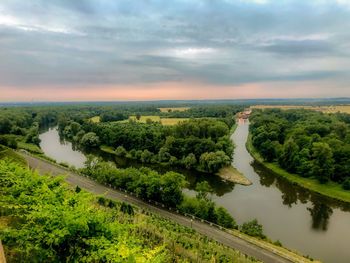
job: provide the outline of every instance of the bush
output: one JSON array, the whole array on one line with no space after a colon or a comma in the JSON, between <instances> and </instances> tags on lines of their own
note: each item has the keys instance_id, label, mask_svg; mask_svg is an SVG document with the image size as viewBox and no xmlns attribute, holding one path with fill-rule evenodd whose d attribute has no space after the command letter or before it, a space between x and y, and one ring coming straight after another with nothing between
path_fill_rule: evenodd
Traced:
<instances>
[{"instance_id":1,"label":"bush","mask_svg":"<svg viewBox=\"0 0 350 263\"><path fill-rule=\"evenodd\" d=\"M115 154L120 157L125 157L127 153L126 149L122 146L118 146L115 151Z\"/></svg>"},{"instance_id":2,"label":"bush","mask_svg":"<svg viewBox=\"0 0 350 263\"><path fill-rule=\"evenodd\" d=\"M258 223L257 219L254 219L254 220L247 222L242 225L240 230L244 233L250 236L257 237L263 239L267 238L266 237L263 233L263 229L262 225Z\"/></svg>"},{"instance_id":3,"label":"bush","mask_svg":"<svg viewBox=\"0 0 350 263\"><path fill-rule=\"evenodd\" d=\"M350 190L350 178L348 178L343 182L342 186L344 190Z\"/></svg>"}]
</instances>

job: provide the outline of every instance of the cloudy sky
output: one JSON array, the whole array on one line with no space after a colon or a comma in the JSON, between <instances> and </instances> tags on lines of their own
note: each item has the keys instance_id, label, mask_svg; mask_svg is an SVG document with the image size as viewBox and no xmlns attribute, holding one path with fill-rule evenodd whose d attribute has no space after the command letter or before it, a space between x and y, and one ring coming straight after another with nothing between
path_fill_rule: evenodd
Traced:
<instances>
[{"instance_id":1,"label":"cloudy sky","mask_svg":"<svg viewBox=\"0 0 350 263\"><path fill-rule=\"evenodd\" d=\"M75 0L0 0L0 101L122 100L248 98L295 97L350 97L350 0L174 0Z\"/></svg>"}]
</instances>

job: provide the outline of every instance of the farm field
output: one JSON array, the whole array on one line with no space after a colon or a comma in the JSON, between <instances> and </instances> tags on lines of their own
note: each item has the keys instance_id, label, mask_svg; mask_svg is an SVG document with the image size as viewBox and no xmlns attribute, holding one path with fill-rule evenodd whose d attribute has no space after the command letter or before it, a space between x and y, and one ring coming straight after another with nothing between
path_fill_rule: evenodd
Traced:
<instances>
[{"instance_id":1,"label":"farm field","mask_svg":"<svg viewBox=\"0 0 350 263\"><path fill-rule=\"evenodd\" d=\"M157 108L162 112L171 112L178 111L182 112L180 111L185 111L190 109L190 107L166 107L162 108Z\"/></svg>"},{"instance_id":2,"label":"farm field","mask_svg":"<svg viewBox=\"0 0 350 263\"><path fill-rule=\"evenodd\" d=\"M335 113L339 112L344 113L350 113L350 105L346 105L328 106L312 106L294 105L256 105L249 107L252 109L266 109L277 108L285 110L292 109L305 109L319 111L326 113Z\"/></svg>"},{"instance_id":3,"label":"farm field","mask_svg":"<svg viewBox=\"0 0 350 263\"><path fill-rule=\"evenodd\" d=\"M189 118L161 118L160 116L150 115L148 116L141 116L139 120L136 119L136 116L130 116L129 119L142 123L146 123L149 118L152 122L161 122L161 124L166 125L175 125L179 123L180 122L189 120Z\"/></svg>"}]
</instances>

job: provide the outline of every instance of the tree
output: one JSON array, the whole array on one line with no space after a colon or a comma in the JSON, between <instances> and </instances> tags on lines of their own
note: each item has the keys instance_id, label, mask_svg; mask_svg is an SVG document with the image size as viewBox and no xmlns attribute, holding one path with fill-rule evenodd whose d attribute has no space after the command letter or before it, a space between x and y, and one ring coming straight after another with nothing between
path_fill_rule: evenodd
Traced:
<instances>
[{"instance_id":1,"label":"tree","mask_svg":"<svg viewBox=\"0 0 350 263\"><path fill-rule=\"evenodd\" d=\"M161 179L161 191L162 195L161 197L164 204L174 207L182 202L183 198L182 188L184 187L186 182L184 176L180 174L173 172L168 172L162 176Z\"/></svg>"},{"instance_id":2,"label":"tree","mask_svg":"<svg viewBox=\"0 0 350 263\"><path fill-rule=\"evenodd\" d=\"M139 121L141 118L141 114L137 113L136 115L136 119Z\"/></svg>"},{"instance_id":3,"label":"tree","mask_svg":"<svg viewBox=\"0 0 350 263\"><path fill-rule=\"evenodd\" d=\"M99 137L93 132L88 132L83 136L81 140L81 144L87 147L95 147L99 146L100 142Z\"/></svg>"},{"instance_id":4,"label":"tree","mask_svg":"<svg viewBox=\"0 0 350 263\"><path fill-rule=\"evenodd\" d=\"M333 154L331 149L327 143L317 142L316 142L312 144L312 167L311 171L313 176L318 179L321 183L326 183L331 177L333 173L334 169L334 161L332 158Z\"/></svg>"},{"instance_id":5,"label":"tree","mask_svg":"<svg viewBox=\"0 0 350 263\"><path fill-rule=\"evenodd\" d=\"M222 151L217 151L215 152L207 152L202 154L200 158L200 166L204 171L214 173L218 171L221 168L225 166L230 164L230 158Z\"/></svg>"},{"instance_id":6,"label":"tree","mask_svg":"<svg viewBox=\"0 0 350 263\"><path fill-rule=\"evenodd\" d=\"M186 168L186 169L190 169L194 168L197 162L195 155L192 153L191 153L185 157L182 162Z\"/></svg>"},{"instance_id":7,"label":"tree","mask_svg":"<svg viewBox=\"0 0 350 263\"><path fill-rule=\"evenodd\" d=\"M237 228L236 222L235 221L232 216L228 213L226 209L222 207L218 207L215 212L216 214L217 220L217 224L230 229Z\"/></svg>"},{"instance_id":8,"label":"tree","mask_svg":"<svg viewBox=\"0 0 350 263\"><path fill-rule=\"evenodd\" d=\"M342 184L343 189L348 190L350 190L350 178L347 178L347 180L346 178Z\"/></svg>"},{"instance_id":9,"label":"tree","mask_svg":"<svg viewBox=\"0 0 350 263\"><path fill-rule=\"evenodd\" d=\"M118 146L115 151L115 154L120 157L125 157L127 153L126 149L122 146Z\"/></svg>"},{"instance_id":10,"label":"tree","mask_svg":"<svg viewBox=\"0 0 350 263\"><path fill-rule=\"evenodd\" d=\"M213 190L207 181L203 181L198 183L197 182L195 189L197 191L196 198L199 199L203 199L209 201L210 199L209 195L213 193Z\"/></svg>"},{"instance_id":11,"label":"tree","mask_svg":"<svg viewBox=\"0 0 350 263\"><path fill-rule=\"evenodd\" d=\"M251 236L256 237L263 239L267 238L266 237L263 233L263 229L262 225L258 223L257 219L255 219L253 220L245 223L241 226L240 230L244 233Z\"/></svg>"},{"instance_id":12,"label":"tree","mask_svg":"<svg viewBox=\"0 0 350 263\"><path fill-rule=\"evenodd\" d=\"M154 154L146 149L142 152L140 159L141 159L141 162L146 163L150 163L152 159Z\"/></svg>"}]
</instances>

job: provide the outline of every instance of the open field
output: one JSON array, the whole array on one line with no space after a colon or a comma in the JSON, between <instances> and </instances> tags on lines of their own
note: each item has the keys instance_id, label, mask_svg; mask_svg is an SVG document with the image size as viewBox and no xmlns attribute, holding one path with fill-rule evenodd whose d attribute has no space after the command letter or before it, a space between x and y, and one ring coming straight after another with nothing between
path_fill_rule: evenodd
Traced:
<instances>
[{"instance_id":1,"label":"open field","mask_svg":"<svg viewBox=\"0 0 350 263\"><path fill-rule=\"evenodd\" d=\"M171 107L167 108L166 107L162 108L157 108L162 112L166 112L181 111L185 111L190 109L190 107Z\"/></svg>"},{"instance_id":2,"label":"open field","mask_svg":"<svg viewBox=\"0 0 350 263\"><path fill-rule=\"evenodd\" d=\"M190 119L188 118L162 118L161 121L162 124L165 125L175 125L179 123L180 122L188 121Z\"/></svg>"},{"instance_id":3,"label":"open field","mask_svg":"<svg viewBox=\"0 0 350 263\"><path fill-rule=\"evenodd\" d=\"M340 200L346 202L350 202L350 191L344 190L341 185L334 182L329 182L325 184L318 183L318 180L310 178L304 178L298 175L292 174L288 172L281 168L278 164L265 162L258 152L256 150L252 144L251 136L250 133L246 145L249 152L254 158L258 162L265 166L269 170L278 175L285 178L291 182L298 184L300 186L310 190L329 197L335 199Z\"/></svg>"},{"instance_id":4,"label":"open field","mask_svg":"<svg viewBox=\"0 0 350 263\"><path fill-rule=\"evenodd\" d=\"M142 123L146 123L147 121L147 119L149 119L153 122L161 122L161 124L166 125L175 125L181 122L189 120L189 118L162 118L159 116L150 115L148 116L141 116L139 121L136 118L136 116L130 116L129 119Z\"/></svg>"},{"instance_id":5,"label":"open field","mask_svg":"<svg viewBox=\"0 0 350 263\"><path fill-rule=\"evenodd\" d=\"M228 166L220 169L219 173L218 171L218 176L219 176L227 181L243 185L251 185L252 183L241 173L235 168L232 166Z\"/></svg>"},{"instance_id":6,"label":"open field","mask_svg":"<svg viewBox=\"0 0 350 263\"><path fill-rule=\"evenodd\" d=\"M94 123L99 123L100 121L100 116L95 116L91 118L90 117L90 121Z\"/></svg>"},{"instance_id":7,"label":"open field","mask_svg":"<svg viewBox=\"0 0 350 263\"><path fill-rule=\"evenodd\" d=\"M326 113L335 113L339 112L344 113L350 113L350 105L346 105L326 106L312 106L294 105L257 105L249 107L252 109L266 109L277 108L285 110L292 109L305 109L319 111Z\"/></svg>"}]
</instances>

